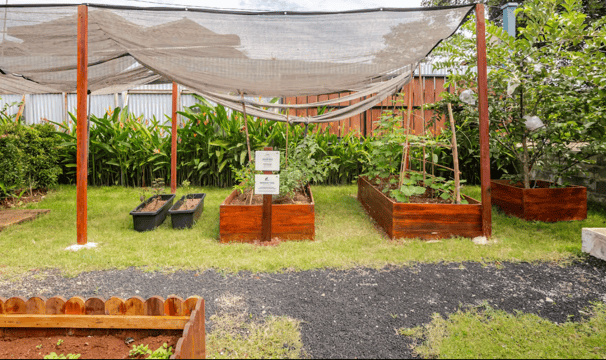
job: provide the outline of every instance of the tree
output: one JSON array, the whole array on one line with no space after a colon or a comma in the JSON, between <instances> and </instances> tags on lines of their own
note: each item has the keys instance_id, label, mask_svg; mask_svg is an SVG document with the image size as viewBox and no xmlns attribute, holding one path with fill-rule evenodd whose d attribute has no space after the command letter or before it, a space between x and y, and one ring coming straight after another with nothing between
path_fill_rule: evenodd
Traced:
<instances>
[{"instance_id":1,"label":"tree","mask_svg":"<svg viewBox=\"0 0 606 360\"><path fill-rule=\"evenodd\" d=\"M582 170L581 164L588 163L593 155L606 152L606 56L604 52L606 45L606 16L587 23L581 0L527 0L516 12L517 16L525 19L525 27L519 29L519 37L513 38L493 23L487 23L488 47L487 51L491 142L491 152L498 152L499 166L503 169L512 164L516 171L509 178L521 180L526 188L531 186L530 178L537 165L548 167L555 173L555 180L559 181ZM461 63L474 64L476 59L474 22L470 22L463 26L466 30L448 40L435 50L438 60L435 68L461 69ZM477 93L476 72L470 66L449 77L448 85L455 86L459 92L468 88ZM464 106L458 117L477 122L478 115L476 107ZM573 147L582 145L579 151Z\"/></svg>"}]
</instances>

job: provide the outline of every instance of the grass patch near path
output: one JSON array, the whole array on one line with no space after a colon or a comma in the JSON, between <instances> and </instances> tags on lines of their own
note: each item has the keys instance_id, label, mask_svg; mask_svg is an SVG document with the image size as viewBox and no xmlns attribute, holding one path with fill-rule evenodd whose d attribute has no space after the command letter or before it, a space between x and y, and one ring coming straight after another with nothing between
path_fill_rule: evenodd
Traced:
<instances>
[{"instance_id":1,"label":"grass patch near path","mask_svg":"<svg viewBox=\"0 0 606 360\"><path fill-rule=\"evenodd\" d=\"M606 358L606 307L599 303L587 310L591 317L578 322L567 322L563 324L556 324L533 314L510 314L500 310L496 310L486 305L482 307L454 313L446 320L435 313L430 324L410 329L402 328L398 332L402 335L414 338L418 342L424 342L415 346L414 351L423 358L595 358L602 359Z\"/></svg>"},{"instance_id":2,"label":"grass patch near path","mask_svg":"<svg viewBox=\"0 0 606 360\"><path fill-rule=\"evenodd\" d=\"M61 186L49 193L44 201L25 207L51 209L50 213L30 222L8 228L0 233L1 278L32 270L59 269L68 277L86 271L109 269L122 269L133 266L152 270L191 269L202 270L213 268L222 271L280 272L286 269L305 270L324 268L336 268L345 269L360 266L379 268L389 265L405 265L417 262L464 262L542 261L559 262L581 257L581 227L606 227L606 210L602 207L590 206L588 219L583 221L553 223L528 222L493 211L493 232L496 242L486 246L475 245L469 239L455 238L430 243L414 240L389 241L375 226L356 199L357 185L342 186L312 186L316 205L316 241L285 242L275 247L263 247L246 244L222 244L218 243L219 229L219 204L230 194L230 189L206 188L192 188L189 192L207 192L203 215L192 229L172 230L169 217L157 230L141 233L134 231L132 218L129 214L139 203L140 189L113 187L91 187L88 191L88 241L98 243L98 248L76 252L64 251L66 247L76 243L76 186ZM479 199L479 187L466 187L463 191ZM177 199L186 192L182 189L177 189Z\"/></svg>"},{"instance_id":3,"label":"grass patch near path","mask_svg":"<svg viewBox=\"0 0 606 360\"><path fill-rule=\"evenodd\" d=\"M206 338L206 348L207 358L226 359L253 358L259 359L264 358L295 359L301 358L303 354L299 321L286 317L278 317L268 316L260 319L247 312L246 303L242 297L225 294L216 300L217 313L211 316L212 328Z\"/></svg>"}]
</instances>

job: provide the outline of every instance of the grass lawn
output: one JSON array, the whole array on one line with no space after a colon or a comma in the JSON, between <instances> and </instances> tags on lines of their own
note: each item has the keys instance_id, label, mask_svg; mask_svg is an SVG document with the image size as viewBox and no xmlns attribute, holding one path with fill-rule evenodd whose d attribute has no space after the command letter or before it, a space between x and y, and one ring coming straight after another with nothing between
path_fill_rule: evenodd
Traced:
<instances>
[{"instance_id":1,"label":"grass lawn","mask_svg":"<svg viewBox=\"0 0 606 360\"><path fill-rule=\"evenodd\" d=\"M162 226L151 232L140 233L133 230L133 222L129 213L139 202L140 193L138 189L115 187L93 187L88 189L88 241L99 243L98 249L73 252L63 250L76 242L76 186L61 186L50 192L44 201L25 207L51 209L50 213L30 222L8 228L0 233L2 265L0 277L9 277L29 270L57 268L67 275L74 275L84 271L107 269L120 269L132 266L153 269L216 269L229 272L244 270L255 272L278 272L286 269L303 270L319 268L349 268L359 266L379 268L389 264L407 264L415 262L454 262L541 261L564 262L581 256L581 227L604 227L606 223L606 208L589 204L588 220L556 223L528 222L493 211L493 233L496 243L485 246L474 245L469 239L452 239L429 243L415 240L389 241L373 224L356 199L357 185L343 186L312 186L316 205L316 241L286 242L274 247L264 247L245 244L222 244L218 243L219 225L219 204L230 194L230 189L206 188L192 188L189 192L206 192L205 209L200 221L190 230L172 230L169 217ZM479 199L479 187L465 187L464 192ZM179 188L177 199L186 192Z\"/></svg>"},{"instance_id":2,"label":"grass lawn","mask_svg":"<svg viewBox=\"0 0 606 360\"><path fill-rule=\"evenodd\" d=\"M606 355L606 310L603 304L599 303L585 310L589 317L579 322L567 322L563 324L555 324L536 315L523 313L509 314L503 311L494 309L486 305L480 308L474 308L452 314L445 320L438 314L434 314L431 324L409 329L399 329L399 334L417 339L415 353L424 358L575 358L592 358L603 359Z\"/></svg>"}]
</instances>

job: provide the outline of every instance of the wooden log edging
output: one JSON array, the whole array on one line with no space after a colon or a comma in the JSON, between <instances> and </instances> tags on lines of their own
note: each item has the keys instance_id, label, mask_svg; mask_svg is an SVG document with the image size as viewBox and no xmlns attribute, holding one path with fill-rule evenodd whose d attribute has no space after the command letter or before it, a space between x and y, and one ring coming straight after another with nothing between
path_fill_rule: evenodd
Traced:
<instances>
[{"instance_id":1,"label":"wooden log edging","mask_svg":"<svg viewBox=\"0 0 606 360\"><path fill-rule=\"evenodd\" d=\"M62 297L58 296L47 299L40 297L33 297L26 299L22 297L0 298L0 330L32 328L106 329L169 330L183 330L183 334L177 343L174 354L171 358L175 359L186 358L205 358L205 306L203 298L196 296L189 297L185 300L177 296L169 296L166 300L158 296L152 296L146 300L137 296L124 300L118 297L110 297L107 301L100 297L94 297L86 299L76 296L66 300Z\"/></svg>"}]
</instances>

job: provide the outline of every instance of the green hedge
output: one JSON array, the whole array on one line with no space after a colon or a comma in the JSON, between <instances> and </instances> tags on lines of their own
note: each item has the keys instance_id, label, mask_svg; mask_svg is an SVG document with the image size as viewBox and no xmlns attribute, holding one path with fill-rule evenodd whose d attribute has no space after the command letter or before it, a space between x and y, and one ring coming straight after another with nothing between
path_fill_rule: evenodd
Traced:
<instances>
[{"instance_id":1,"label":"green hedge","mask_svg":"<svg viewBox=\"0 0 606 360\"><path fill-rule=\"evenodd\" d=\"M62 170L59 164L59 147L61 140L52 125L37 125L31 126L14 123L8 123L0 126L0 175L0 198L25 188L47 188L56 184Z\"/></svg>"}]
</instances>

